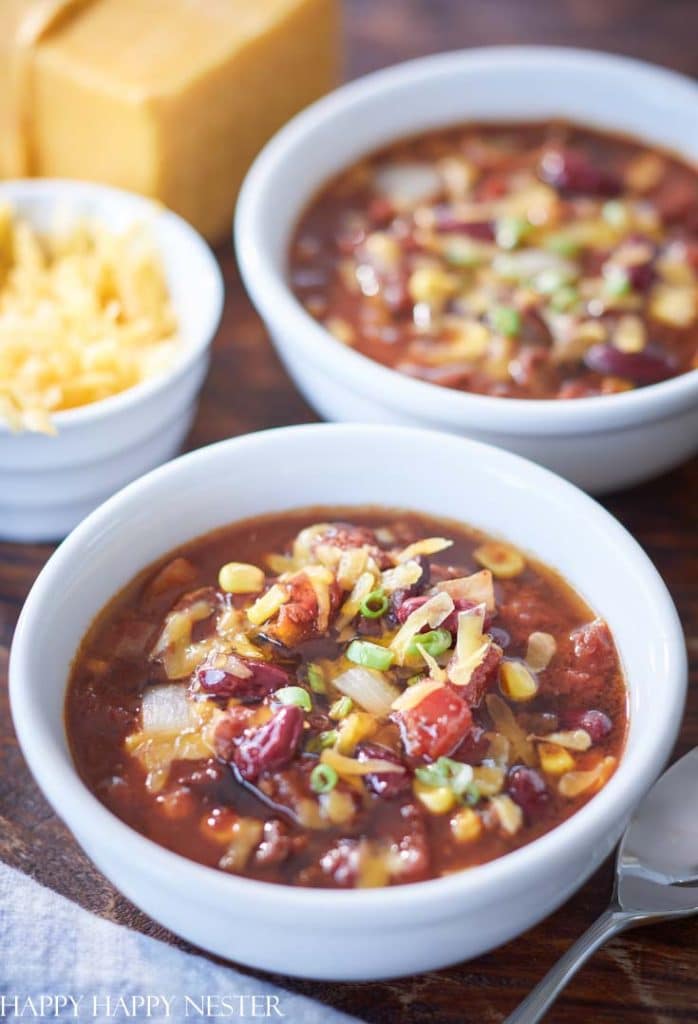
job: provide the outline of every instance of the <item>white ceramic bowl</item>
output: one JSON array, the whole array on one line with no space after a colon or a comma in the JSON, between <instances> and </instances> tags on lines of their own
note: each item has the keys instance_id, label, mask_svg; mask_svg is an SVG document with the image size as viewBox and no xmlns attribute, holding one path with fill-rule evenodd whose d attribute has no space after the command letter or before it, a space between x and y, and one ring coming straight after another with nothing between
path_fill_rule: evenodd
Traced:
<instances>
[{"instance_id":1,"label":"white ceramic bowl","mask_svg":"<svg viewBox=\"0 0 698 1024\"><path fill-rule=\"evenodd\" d=\"M122 393L87 406L57 413L54 418L58 434L52 437L29 432L15 434L0 421L0 539L23 541L51 540L63 537L87 514L122 486L177 453L194 417L196 401L208 367L209 347L218 327L223 305L223 282L218 266L208 246L193 228L176 215L139 196L108 187L74 181L41 179L0 182L0 201L10 203L18 214L44 232L54 227L56 215L93 218L115 230L123 230L137 222L146 224L161 254L178 322L183 351L170 370Z\"/></svg>"},{"instance_id":2,"label":"white ceramic bowl","mask_svg":"<svg viewBox=\"0 0 698 1024\"><path fill-rule=\"evenodd\" d=\"M164 925L203 949L255 967L314 978L363 979L414 973L478 955L528 928L565 900L610 852L635 804L659 772L672 747L681 719L686 681L685 649L677 616L662 580L638 545L612 517L582 492L538 466L503 451L437 432L356 425L314 425L261 432L214 445L179 458L127 487L84 521L50 559L30 592L14 637L10 666L10 693L13 718L23 752L43 792L96 864L126 896ZM77 647L94 614L141 568L185 541L243 516L327 503L402 506L468 521L507 538L559 569L611 626L629 682L630 730L625 754L609 784L573 817L542 838L494 862L436 880L379 890L335 891L286 887L239 878L195 864L144 839L105 809L78 778L67 747L62 714L67 674Z\"/></svg>"},{"instance_id":3,"label":"white ceramic bowl","mask_svg":"<svg viewBox=\"0 0 698 1024\"><path fill-rule=\"evenodd\" d=\"M406 135L469 120L521 120L560 117L629 133L698 160L698 86L679 75L629 59L571 49L503 47L457 52L417 60L371 75L334 92L296 117L269 142L249 172L239 199L235 228L236 246L243 279L292 377L311 404L327 419L414 424L435 427L499 445L540 462L596 494L638 482L683 461L698 449L698 370L647 388L623 394L567 401L502 399L450 390L399 374L342 345L305 312L286 284L287 252L290 236L306 204L327 179L368 152Z\"/></svg>"}]
</instances>

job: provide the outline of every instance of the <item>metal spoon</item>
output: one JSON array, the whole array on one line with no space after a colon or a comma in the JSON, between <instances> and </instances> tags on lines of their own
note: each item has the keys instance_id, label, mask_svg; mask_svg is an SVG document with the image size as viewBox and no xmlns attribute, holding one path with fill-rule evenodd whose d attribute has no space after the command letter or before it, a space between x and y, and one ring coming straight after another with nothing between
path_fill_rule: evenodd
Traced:
<instances>
[{"instance_id":1,"label":"metal spoon","mask_svg":"<svg viewBox=\"0 0 698 1024\"><path fill-rule=\"evenodd\" d=\"M565 954L507 1020L504 1024L537 1024L576 972L605 941L628 928L671 918L685 917L698 913L698 817L695 813L695 801L698 788L698 748L694 748L662 775L638 807L622 839L617 856L615 885L611 905Z\"/></svg>"}]
</instances>

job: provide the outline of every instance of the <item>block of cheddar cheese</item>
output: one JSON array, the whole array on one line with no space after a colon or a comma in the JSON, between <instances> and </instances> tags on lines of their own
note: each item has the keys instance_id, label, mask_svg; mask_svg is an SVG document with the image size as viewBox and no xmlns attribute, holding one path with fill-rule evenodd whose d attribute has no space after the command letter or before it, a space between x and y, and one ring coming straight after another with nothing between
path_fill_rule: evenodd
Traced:
<instances>
[{"instance_id":1,"label":"block of cheddar cheese","mask_svg":"<svg viewBox=\"0 0 698 1024\"><path fill-rule=\"evenodd\" d=\"M338 71L338 0L4 0L0 8L0 176L31 175L72 177L99 181L152 196L179 212L212 241L228 231L238 188L255 153L286 120L335 84Z\"/></svg>"}]
</instances>

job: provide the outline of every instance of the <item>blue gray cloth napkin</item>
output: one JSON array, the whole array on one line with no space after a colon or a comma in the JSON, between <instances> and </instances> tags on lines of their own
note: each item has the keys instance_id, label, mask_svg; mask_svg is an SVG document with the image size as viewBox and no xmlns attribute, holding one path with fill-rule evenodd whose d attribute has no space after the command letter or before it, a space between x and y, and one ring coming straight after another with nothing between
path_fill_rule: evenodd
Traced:
<instances>
[{"instance_id":1,"label":"blue gray cloth napkin","mask_svg":"<svg viewBox=\"0 0 698 1024\"><path fill-rule=\"evenodd\" d=\"M247 976L95 916L15 870L0 864L0 1021L59 1020L102 1022L137 1020L185 1022L243 1021L291 1024L357 1024L356 1019L264 981Z\"/></svg>"}]
</instances>

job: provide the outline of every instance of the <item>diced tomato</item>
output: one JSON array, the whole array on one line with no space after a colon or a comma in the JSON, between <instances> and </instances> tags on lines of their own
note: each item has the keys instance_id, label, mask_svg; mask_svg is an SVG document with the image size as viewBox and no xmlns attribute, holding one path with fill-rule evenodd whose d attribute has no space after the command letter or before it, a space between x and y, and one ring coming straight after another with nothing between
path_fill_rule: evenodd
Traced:
<instances>
[{"instance_id":1,"label":"diced tomato","mask_svg":"<svg viewBox=\"0 0 698 1024\"><path fill-rule=\"evenodd\" d=\"M395 719L399 726L403 743L408 754L413 757L422 758L432 761L453 751L462 741L472 726L472 717L469 704L447 686L431 692L417 705L413 708L395 713Z\"/></svg>"}]
</instances>

